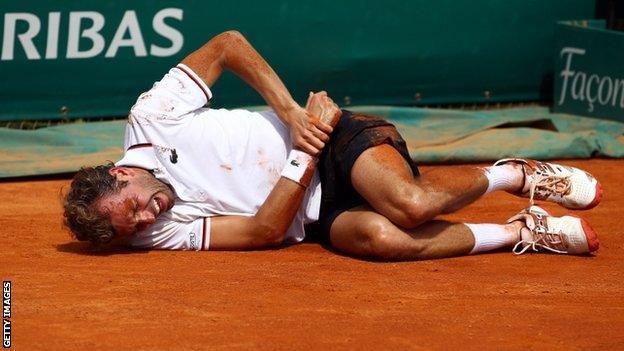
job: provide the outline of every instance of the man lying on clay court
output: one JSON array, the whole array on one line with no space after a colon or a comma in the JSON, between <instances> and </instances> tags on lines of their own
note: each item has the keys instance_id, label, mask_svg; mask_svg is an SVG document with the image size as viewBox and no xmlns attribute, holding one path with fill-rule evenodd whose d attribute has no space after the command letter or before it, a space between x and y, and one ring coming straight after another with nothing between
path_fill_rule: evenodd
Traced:
<instances>
[{"instance_id":1,"label":"man lying on clay court","mask_svg":"<svg viewBox=\"0 0 624 351\"><path fill-rule=\"evenodd\" d=\"M592 208L599 203L602 190L596 179L580 169L523 159L506 159L484 168L438 170L421 176L409 156L405 143L393 125L379 118L340 110L324 92L311 95L305 109L297 104L276 74L240 33L231 30L215 37L172 69L148 91L139 96L129 115L125 138L125 155L117 163L81 169L75 176L64 202L65 222L77 239L100 244L117 240L135 248L190 250L248 250L270 248L303 241L310 224L316 223L318 236L340 252L357 257L384 260L409 260L438 258L478 253L511 246L516 253L543 249L559 253L582 254L598 250L597 236L586 221L575 216L554 217L535 205L523 210L503 225L457 223L435 220L436 216L460 209L487 193L500 190L537 200L553 201L567 208L580 210ZM212 96L211 88L224 69L229 69L258 91L273 110L259 113L242 110L213 109L205 107Z\"/></svg>"}]
</instances>

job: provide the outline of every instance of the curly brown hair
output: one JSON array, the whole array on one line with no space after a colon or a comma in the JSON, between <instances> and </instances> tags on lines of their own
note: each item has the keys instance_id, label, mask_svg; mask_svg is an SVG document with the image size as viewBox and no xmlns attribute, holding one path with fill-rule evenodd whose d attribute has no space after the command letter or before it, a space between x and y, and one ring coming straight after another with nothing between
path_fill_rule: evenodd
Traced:
<instances>
[{"instance_id":1,"label":"curly brown hair","mask_svg":"<svg viewBox=\"0 0 624 351\"><path fill-rule=\"evenodd\" d=\"M114 165L111 161L106 164L93 167L83 167L77 172L72 181L69 190L66 194L63 201L64 213L64 224L69 228L76 239L82 241L89 241L95 244L103 244L111 241L115 234L109 215L98 211L95 205L102 197L114 194L118 192L127 185L127 181L119 181L108 172Z\"/></svg>"}]
</instances>

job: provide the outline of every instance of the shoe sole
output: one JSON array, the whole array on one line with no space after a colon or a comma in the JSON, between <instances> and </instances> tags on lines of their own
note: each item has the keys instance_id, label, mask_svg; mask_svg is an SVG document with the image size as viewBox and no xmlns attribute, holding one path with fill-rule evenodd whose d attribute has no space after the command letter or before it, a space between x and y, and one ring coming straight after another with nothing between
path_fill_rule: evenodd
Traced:
<instances>
[{"instance_id":1,"label":"shoe sole","mask_svg":"<svg viewBox=\"0 0 624 351\"><path fill-rule=\"evenodd\" d=\"M595 197L591 203L587 206L581 209L582 210L586 210L591 209L598 205L601 201L602 200L603 190L601 185L598 181L596 184L596 193Z\"/></svg>"},{"instance_id":2,"label":"shoe sole","mask_svg":"<svg viewBox=\"0 0 624 351\"><path fill-rule=\"evenodd\" d=\"M590 226L589 222L582 218L578 216L574 215L569 215L569 216L577 218L580 220L585 237L587 242L588 248L588 252L592 253L599 249L599 242L597 234L594 229Z\"/></svg>"}]
</instances>

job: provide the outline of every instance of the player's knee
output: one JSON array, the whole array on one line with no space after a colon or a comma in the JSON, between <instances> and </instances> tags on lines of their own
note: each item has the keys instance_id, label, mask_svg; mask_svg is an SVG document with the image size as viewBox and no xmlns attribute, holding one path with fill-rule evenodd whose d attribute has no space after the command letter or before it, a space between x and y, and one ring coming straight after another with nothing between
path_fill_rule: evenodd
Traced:
<instances>
[{"instance_id":1,"label":"player's knee","mask_svg":"<svg viewBox=\"0 0 624 351\"><path fill-rule=\"evenodd\" d=\"M360 225L359 236L362 249L363 247L362 254L368 258L384 260L392 260L398 251L395 245L395 239L393 238L395 228L390 222L384 219L375 219L364 222Z\"/></svg>"},{"instance_id":2,"label":"player's knee","mask_svg":"<svg viewBox=\"0 0 624 351\"><path fill-rule=\"evenodd\" d=\"M406 192L397 202L395 206L397 214L392 220L398 225L407 228L415 228L424 223L430 220L437 215L436 209L432 207L427 199L425 194L421 192Z\"/></svg>"}]
</instances>

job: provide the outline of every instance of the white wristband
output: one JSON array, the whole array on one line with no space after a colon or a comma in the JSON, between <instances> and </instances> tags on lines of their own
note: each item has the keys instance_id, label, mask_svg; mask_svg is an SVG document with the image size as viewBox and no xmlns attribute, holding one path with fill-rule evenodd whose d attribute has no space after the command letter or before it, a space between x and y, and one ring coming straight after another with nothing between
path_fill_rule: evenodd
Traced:
<instances>
[{"instance_id":1,"label":"white wristband","mask_svg":"<svg viewBox=\"0 0 624 351\"><path fill-rule=\"evenodd\" d=\"M302 179L308 168L311 163L315 162L315 157L312 156L302 151L297 150L293 149L290 152L285 166L281 174L281 176L292 180L307 187L308 184L302 184Z\"/></svg>"}]
</instances>

